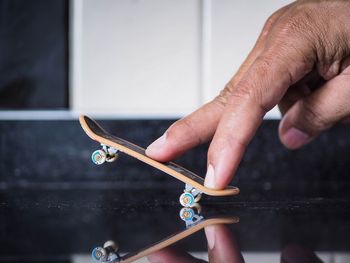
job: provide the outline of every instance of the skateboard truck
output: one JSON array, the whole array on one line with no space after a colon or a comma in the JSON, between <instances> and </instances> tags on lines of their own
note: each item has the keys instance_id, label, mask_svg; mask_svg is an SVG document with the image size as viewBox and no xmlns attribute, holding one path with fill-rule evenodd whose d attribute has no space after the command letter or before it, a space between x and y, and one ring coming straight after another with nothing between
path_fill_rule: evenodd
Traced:
<instances>
[{"instance_id":1,"label":"skateboard truck","mask_svg":"<svg viewBox=\"0 0 350 263\"><path fill-rule=\"evenodd\" d=\"M118 150L112 147L106 146L108 145L101 144L102 148L102 149L94 151L91 156L92 161L97 165L100 165L104 163L105 162L114 162L118 157Z\"/></svg>"},{"instance_id":2,"label":"skateboard truck","mask_svg":"<svg viewBox=\"0 0 350 263\"><path fill-rule=\"evenodd\" d=\"M186 225L186 229L187 228L191 227L197 224L204 219L204 217L200 215L201 211L201 206L197 203L191 207L185 207L181 209L179 215L182 220L185 221Z\"/></svg>"},{"instance_id":3,"label":"skateboard truck","mask_svg":"<svg viewBox=\"0 0 350 263\"><path fill-rule=\"evenodd\" d=\"M188 184L185 184L185 186L184 193L182 193L179 199L180 203L183 207L192 207L200 201L202 194L201 192L192 186Z\"/></svg>"},{"instance_id":4,"label":"skateboard truck","mask_svg":"<svg viewBox=\"0 0 350 263\"><path fill-rule=\"evenodd\" d=\"M121 258L118 252L119 247L112 241L108 241L102 246L104 247L98 247L94 248L91 255L94 260L98 262L111 263L115 263L119 262Z\"/></svg>"}]
</instances>

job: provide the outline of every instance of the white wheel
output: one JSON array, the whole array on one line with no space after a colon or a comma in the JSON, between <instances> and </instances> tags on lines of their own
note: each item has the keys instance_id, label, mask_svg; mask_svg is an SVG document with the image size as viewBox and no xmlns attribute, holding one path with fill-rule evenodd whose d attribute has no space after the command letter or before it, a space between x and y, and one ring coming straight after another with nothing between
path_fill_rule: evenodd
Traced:
<instances>
[{"instance_id":1,"label":"white wheel","mask_svg":"<svg viewBox=\"0 0 350 263\"><path fill-rule=\"evenodd\" d=\"M117 244L113 241L110 240L110 241L105 242L103 246L103 248L108 249L106 248L111 248L114 252L118 250L119 248L118 244Z\"/></svg>"},{"instance_id":2,"label":"white wheel","mask_svg":"<svg viewBox=\"0 0 350 263\"><path fill-rule=\"evenodd\" d=\"M106 162L113 162L117 160L119 156L118 154L114 154L112 155L107 155Z\"/></svg>"},{"instance_id":3,"label":"white wheel","mask_svg":"<svg viewBox=\"0 0 350 263\"><path fill-rule=\"evenodd\" d=\"M101 150L97 150L93 152L91 156L92 161L96 164L99 165L103 164L106 160L107 156L105 152L106 151Z\"/></svg>"},{"instance_id":4,"label":"white wheel","mask_svg":"<svg viewBox=\"0 0 350 263\"><path fill-rule=\"evenodd\" d=\"M186 192L182 194L181 195L179 199L181 205L185 207L190 207L195 203L195 199L193 195L190 193Z\"/></svg>"}]
</instances>

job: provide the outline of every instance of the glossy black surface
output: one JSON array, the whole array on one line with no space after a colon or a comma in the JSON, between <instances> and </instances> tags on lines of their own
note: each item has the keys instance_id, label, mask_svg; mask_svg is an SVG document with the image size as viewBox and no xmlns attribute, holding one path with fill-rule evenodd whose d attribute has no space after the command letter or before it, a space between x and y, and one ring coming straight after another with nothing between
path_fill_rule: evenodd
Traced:
<instances>
[{"instance_id":1,"label":"glossy black surface","mask_svg":"<svg viewBox=\"0 0 350 263\"><path fill-rule=\"evenodd\" d=\"M129 182L142 186L146 184L154 185L161 184L173 184L173 178L163 176L160 172L132 158L122 155L117 165L111 164L97 167L90 160L91 153L101 147L89 138L80 127L78 120L67 121L0 121L0 130L1 137L0 146L1 168L0 184L4 187L20 185L27 186L34 184L70 183L76 185L93 182L99 184L115 184L129 186ZM350 169L350 139L348 126L341 125L323 134L312 143L299 150L291 151L284 148L279 141L277 133L278 121L265 121L248 147L233 182L242 186L258 187L258 194L265 193L278 188L293 187L296 193L312 195L321 191L325 196L330 196L334 193L347 191L350 181L349 173ZM134 143L144 148L164 132L174 120L111 120L98 122L110 133ZM205 174L207 144L190 151L180 158L176 162L201 176Z\"/></svg>"},{"instance_id":2,"label":"glossy black surface","mask_svg":"<svg viewBox=\"0 0 350 263\"><path fill-rule=\"evenodd\" d=\"M3 109L43 109L68 108L68 10L69 0L55 0L51 1L43 0L33 0L29 1L21 0L0 0L0 108Z\"/></svg>"},{"instance_id":3,"label":"glossy black surface","mask_svg":"<svg viewBox=\"0 0 350 263\"><path fill-rule=\"evenodd\" d=\"M172 178L129 157L122 155L116 163L96 166L91 163L90 153L99 147L84 134L76 120L68 121L0 121L1 140L0 209L0 262L73 262L71 255L76 254L88 255L94 246L100 246L106 241L111 239L118 242L122 253L135 251L163 239L185 227L185 223L179 218L180 205L177 200L183 189L183 185ZM217 241L221 248L223 243L237 245L227 247L236 253L275 252L283 258L282 262L317 262L312 253L350 253L350 217L349 162L350 140L347 126L339 126L323 135L312 144L298 151L288 151L279 144L276 132L277 122L269 121L263 124L256 137L249 147L234 182L242 190L239 196L222 198L204 197L202 201L202 216L236 216L240 218L239 223L228 226L229 240ZM163 132L172 121L146 120L122 121L102 121L104 127L110 132L144 147ZM201 146L177 161L186 167L200 174L204 174L206 146ZM203 230L174 245L177 251L203 252L207 250L207 241ZM240 262L229 257L225 262Z\"/></svg>"},{"instance_id":4,"label":"glossy black surface","mask_svg":"<svg viewBox=\"0 0 350 263\"><path fill-rule=\"evenodd\" d=\"M121 252L134 251L160 240L184 228L184 222L180 219L178 214L181 207L177 203L178 192L173 190L156 189L148 190L95 190L93 188L62 190L33 190L1 191L0 216L1 220L0 255L1 263L6 259L18 260L23 259L46 259L67 258L72 254L89 253L94 246L102 245L106 241L111 239L120 243ZM319 198L280 198L278 192L273 196L257 201L252 200L246 189L242 189L242 195L238 198L204 198L202 202L202 213L205 217L214 216L239 216L240 222L229 227L231 233L241 249L245 251L273 251L278 252L290 244L298 244L311 250L333 252L350 250L350 205L348 197L323 198L320 194ZM206 238L201 232L178 243L177 248L189 251L206 251Z\"/></svg>"}]
</instances>

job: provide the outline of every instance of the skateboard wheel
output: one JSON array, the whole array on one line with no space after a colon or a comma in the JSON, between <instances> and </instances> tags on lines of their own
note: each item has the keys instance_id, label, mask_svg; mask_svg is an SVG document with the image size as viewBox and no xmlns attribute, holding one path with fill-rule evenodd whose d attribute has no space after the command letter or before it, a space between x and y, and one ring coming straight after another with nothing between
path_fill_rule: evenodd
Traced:
<instances>
[{"instance_id":1,"label":"skateboard wheel","mask_svg":"<svg viewBox=\"0 0 350 263\"><path fill-rule=\"evenodd\" d=\"M194 210L191 208L185 207L181 209L179 214L181 219L184 221L192 221L193 218L195 214Z\"/></svg>"},{"instance_id":2,"label":"skateboard wheel","mask_svg":"<svg viewBox=\"0 0 350 263\"><path fill-rule=\"evenodd\" d=\"M193 195L190 193L184 192L186 193L181 194L180 198L179 199L181 205L185 207L190 207L195 203L195 199Z\"/></svg>"},{"instance_id":3,"label":"skateboard wheel","mask_svg":"<svg viewBox=\"0 0 350 263\"><path fill-rule=\"evenodd\" d=\"M94 248L91 255L93 260L98 261L104 261L106 260L108 256L107 253L105 249L101 247L97 247L95 248Z\"/></svg>"},{"instance_id":4,"label":"skateboard wheel","mask_svg":"<svg viewBox=\"0 0 350 263\"><path fill-rule=\"evenodd\" d=\"M120 248L119 247L115 242L110 240L111 241L106 241L103 246L104 249L110 249L115 252L116 251Z\"/></svg>"},{"instance_id":5,"label":"skateboard wheel","mask_svg":"<svg viewBox=\"0 0 350 263\"><path fill-rule=\"evenodd\" d=\"M117 160L119 156L118 154L113 154L115 155L108 155L106 159L106 162L113 162Z\"/></svg>"},{"instance_id":6,"label":"skateboard wheel","mask_svg":"<svg viewBox=\"0 0 350 263\"><path fill-rule=\"evenodd\" d=\"M94 163L98 165L99 165L103 164L106 160L107 157L105 152L102 150L97 150L92 153L91 158L93 162Z\"/></svg>"}]
</instances>

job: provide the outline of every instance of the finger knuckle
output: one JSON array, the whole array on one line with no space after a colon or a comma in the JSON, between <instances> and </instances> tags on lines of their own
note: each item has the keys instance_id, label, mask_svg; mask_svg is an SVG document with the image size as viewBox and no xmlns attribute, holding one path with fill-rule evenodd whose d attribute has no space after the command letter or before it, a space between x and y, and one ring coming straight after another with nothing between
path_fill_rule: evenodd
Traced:
<instances>
[{"instance_id":1,"label":"finger knuckle","mask_svg":"<svg viewBox=\"0 0 350 263\"><path fill-rule=\"evenodd\" d=\"M293 5L289 5L284 7L283 7L271 14L266 21L263 28L262 32L263 36L264 34L268 34L271 28L281 16L284 13Z\"/></svg>"},{"instance_id":2,"label":"finger knuckle","mask_svg":"<svg viewBox=\"0 0 350 263\"><path fill-rule=\"evenodd\" d=\"M303 4L299 4L294 8L292 12L290 12L288 17L284 19L280 26L279 30L280 34L284 37L295 37L295 35L309 36L318 30L315 26L315 21L318 19L315 19L315 11L313 5Z\"/></svg>"},{"instance_id":3,"label":"finger knuckle","mask_svg":"<svg viewBox=\"0 0 350 263\"><path fill-rule=\"evenodd\" d=\"M227 98L231 95L232 91L232 87L231 84L228 83L225 87L225 88L221 90L218 96L217 95L213 101L216 104L220 107L224 108L226 106L227 102Z\"/></svg>"},{"instance_id":4,"label":"finger knuckle","mask_svg":"<svg viewBox=\"0 0 350 263\"><path fill-rule=\"evenodd\" d=\"M273 13L273 14L269 16L264 25L262 31L262 35L264 35L268 34L271 28L275 22L279 14L280 13L277 12Z\"/></svg>"},{"instance_id":5,"label":"finger knuckle","mask_svg":"<svg viewBox=\"0 0 350 263\"><path fill-rule=\"evenodd\" d=\"M167 132L167 137L171 139L171 138L178 137L178 134L184 134L184 133L188 135L197 142L194 143L200 144L204 141L202 139L199 135L198 137L198 133L196 132L195 125L191 119L186 117L182 119L181 119L176 122L171 126L169 128Z\"/></svg>"},{"instance_id":6,"label":"finger knuckle","mask_svg":"<svg viewBox=\"0 0 350 263\"><path fill-rule=\"evenodd\" d=\"M255 67L253 72L254 76L247 76L238 83L235 88L231 94L231 103L237 100L240 101L249 101L253 103L260 108L263 112L267 112L269 110L275 105L274 98L275 97L274 92L268 84L267 86L267 77L270 73L272 68L274 67L275 59L274 57L265 55L258 58L256 61Z\"/></svg>"},{"instance_id":7,"label":"finger knuckle","mask_svg":"<svg viewBox=\"0 0 350 263\"><path fill-rule=\"evenodd\" d=\"M240 97L240 89L238 85L232 81L230 81L225 85L224 89L221 90L218 96L214 99L214 103L215 103L223 108L228 104L230 104L232 101L232 97ZM242 90L242 94L241 98L246 97L242 95L245 93L244 92Z\"/></svg>"},{"instance_id":8,"label":"finger knuckle","mask_svg":"<svg viewBox=\"0 0 350 263\"><path fill-rule=\"evenodd\" d=\"M286 36L289 36L294 35L297 33L299 33L304 30L305 25L300 21L300 15L298 15L296 16L290 17L289 19L285 21L281 27L281 33ZM301 19L304 20L304 19L305 18Z\"/></svg>"},{"instance_id":9,"label":"finger knuckle","mask_svg":"<svg viewBox=\"0 0 350 263\"><path fill-rule=\"evenodd\" d=\"M269 100L266 97L268 93L263 86L258 86L254 84L249 81L244 82L240 83L240 85L231 96L229 101L228 103L232 105L233 104L242 103L242 104L246 102L251 104L260 109L260 111L265 113L271 109L273 107ZM252 87L257 87L253 89Z\"/></svg>"},{"instance_id":10,"label":"finger knuckle","mask_svg":"<svg viewBox=\"0 0 350 263\"><path fill-rule=\"evenodd\" d=\"M242 80L236 88L232 91L228 100L228 104L237 104L237 102L242 102L247 101L256 100L256 96L253 91L249 82L245 80Z\"/></svg>"}]
</instances>

